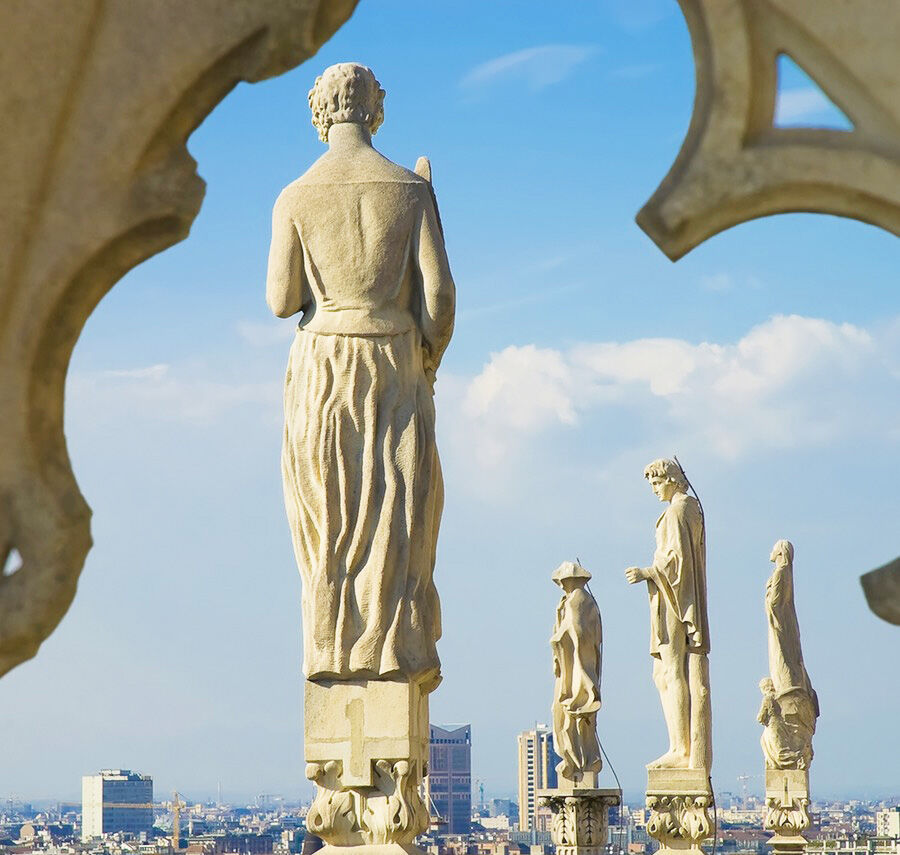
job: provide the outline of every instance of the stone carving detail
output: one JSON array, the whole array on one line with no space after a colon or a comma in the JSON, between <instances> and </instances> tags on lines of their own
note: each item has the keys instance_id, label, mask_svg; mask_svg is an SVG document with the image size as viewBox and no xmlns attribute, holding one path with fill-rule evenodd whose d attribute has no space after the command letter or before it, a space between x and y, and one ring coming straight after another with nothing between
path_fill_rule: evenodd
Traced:
<instances>
[{"instance_id":1,"label":"stone carving detail","mask_svg":"<svg viewBox=\"0 0 900 855\"><path fill-rule=\"evenodd\" d=\"M602 855L608 838L608 809L619 804L619 795L610 791L600 791L576 790L577 795L548 792L541 797L541 802L552 810L551 837L558 855Z\"/></svg>"},{"instance_id":2,"label":"stone carving detail","mask_svg":"<svg viewBox=\"0 0 900 855\"><path fill-rule=\"evenodd\" d=\"M596 717L601 705L600 688L602 653L602 621L596 601L585 587L592 574L574 562L564 562L551 577L565 591L557 607L556 621L550 643L553 654L555 689L552 709L554 748L562 759L557 766L558 776L574 785L596 786L598 774L602 768L602 757L596 729Z\"/></svg>"},{"instance_id":3,"label":"stone carving detail","mask_svg":"<svg viewBox=\"0 0 900 855\"><path fill-rule=\"evenodd\" d=\"M0 576L0 675L31 657L68 610L90 544L90 510L72 474L63 429L63 393L69 358L82 328L97 302L126 272L141 261L185 238L200 206L205 187L184 144L190 132L240 80L256 81L284 72L308 58L349 17L357 0L199 0L122 4L93 0L61 4L46 0L1 4L0 111L16 132L3 134L0 179L3 189L0 243L5 248L0 265L0 432L0 560L16 548L23 561L16 573ZM35 56L53 58L36 64Z\"/></svg>"},{"instance_id":4,"label":"stone carving detail","mask_svg":"<svg viewBox=\"0 0 900 855\"><path fill-rule=\"evenodd\" d=\"M716 233L756 217L791 211L821 212L856 218L900 234L900 65L896 61L896 41L900 23L900 5L890 2L824 4L811 0L679 0L691 33L696 71L696 95L690 128L671 170L637 217L637 222L673 261ZM778 54L787 54L805 69L854 124L853 131L772 127L777 86L776 69Z\"/></svg>"},{"instance_id":5,"label":"stone carving detail","mask_svg":"<svg viewBox=\"0 0 900 855\"><path fill-rule=\"evenodd\" d=\"M374 787L343 786L342 779L343 768L340 761L307 764L306 774L316 785L316 795L307 817L307 829L336 846L411 844L415 836L427 830L429 822L428 811L419 794L419 783L423 777L421 767L406 760L376 760L373 765Z\"/></svg>"},{"instance_id":6,"label":"stone carving detail","mask_svg":"<svg viewBox=\"0 0 900 855\"><path fill-rule=\"evenodd\" d=\"M764 820L764 829L774 833L769 842L776 853L791 853L803 851L806 841L802 834L812 823L808 808L810 803L809 788L809 772L805 769L767 769L765 779L766 801L766 812Z\"/></svg>"},{"instance_id":7,"label":"stone carving detail","mask_svg":"<svg viewBox=\"0 0 900 855\"><path fill-rule=\"evenodd\" d=\"M883 566L861 576L861 582L867 602L870 608L877 616L890 623L900 626L900 557Z\"/></svg>"},{"instance_id":8,"label":"stone carving detail","mask_svg":"<svg viewBox=\"0 0 900 855\"><path fill-rule=\"evenodd\" d=\"M677 848L676 842L687 842L695 846L712 833L712 821L708 811L713 800L709 794L652 795L648 793L646 805L651 812L647 825L648 834L658 840L662 847Z\"/></svg>"},{"instance_id":9,"label":"stone carving detail","mask_svg":"<svg viewBox=\"0 0 900 855\"><path fill-rule=\"evenodd\" d=\"M769 831L773 831L786 836L799 835L810 826L811 822L808 810L809 798L792 798L789 804L785 805L780 797L766 797L766 814L764 822L764 828Z\"/></svg>"},{"instance_id":10,"label":"stone carving detail","mask_svg":"<svg viewBox=\"0 0 900 855\"><path fill-rule=\"evenodd\" d=\"M708 776L712 760L708 654L710 645L707 611L705 525L702 509L697 499L688 495L689 483L677 460L659 459L648 465L643 472L658 500L669 504L656 522L656 549L650 567L629 567L624 574L631 585L646 580L650 604L651 643L650 650L653 661L653 676L659 693L669 737L669 750L647 768L704 770Z\"/></svg>"},{"instance_id":11,"label":"stone carving detail","mask_svg":"<svg viewBox=\"0 0 900 855\"><path fill-rule=\"evenodd\" d=\"M384 93L370 68L345 62L325 70L309 94L314 124L330 148L306 173L283 190L275 205L267 284L268 305L278 317L301 316L290 354L285 386L285 425L282 466L286 507L303 584L304 671L309 679L385 678L436 682L440 667L435 644L441 633L439 600L432 578L444 490L435 441L434 379L453 329L455 293L430 181L387 160L372 147L371 136L382 122Z\"/></svg>"}]
</instances>

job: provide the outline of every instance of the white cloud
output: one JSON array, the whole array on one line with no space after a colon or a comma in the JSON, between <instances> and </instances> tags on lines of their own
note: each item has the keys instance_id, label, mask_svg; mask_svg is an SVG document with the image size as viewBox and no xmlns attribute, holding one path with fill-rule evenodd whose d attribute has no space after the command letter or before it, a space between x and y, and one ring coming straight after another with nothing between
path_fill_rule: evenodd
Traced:
<instances>
[{"instance_id":1,"label":"white cloud","mask_svg":"<svg viewBox=\"0 0 900 855\"><path fill-rule=\"evenodd\" d=\"M830 119L829 126L841 127L849 122L844 115L825 95L818 87L808 86L800 88L782 90L777 93L774 118L774 125L799 124L816 119L821 120Z\"/></svg>"},{"instance_id":2,"label":"white cloud","mask_svg":"<svg viewBox=\"0 0 900 855\"><path fill-rule=\"evenodd\" d=\"M275 321L266 323L251 321L240 321L236 328L239 336L249 344L255 347L267 347L273 345L281 345L285 342L291 340L295 334L297 327L296 322Z\"/></svg>"},{"instance_id":3,"label":"white cloud","mask_svg":"<svg viewBox=\"0 0 900 855\"><path fill-rule=\"evenodd\" d=\"M588 59L597 49L592 46L586 46L559 44L550 44L528 48L500 56L474 67L461 79L460 86L470 89L483 86L504 79L516 79L526 81L532 90L539 90L566 79L577 67Z\"/></svg>"},{"instance_id":4,"label":"white cloud","mask_svg":"<svg viewBox=\"0 0 900 855\"><path fill-rule=\"evenodd\" d=\"M216 368L207 364L183 366L177 369L164 363L145 367L87 372L72 372L67 383L67 418L92 424L105 419L116 421L123 417L201 425L207 425L239 407L250 406L262 412L280 413L281 385L280 377L266 382L224 379Z\"/></svg>"},{"instance_id":5,"label":"white cloud","mask_svg":"<svg viewBox=\"0 0 900 855\"><path fill-rule=\"evenodd\" d=\"M721 293L729 291L734 288L734 281L732 276L727 273L717 273L701 277L701 284L704 289L709 291Z\"/></svg>"},{"instance_id":6,"label":"white cloud","mask_svg":"<svg viewBox=\"0 0 900 855\"><path fill-rule=\"evenodd\" d=\"M588 342L563 351L526 345L493 354L480 373L464 386L454 429L462 432L481 465L499 464L536 436L549 430L595 429L589 420L601 415L608 435L596 440L621 451L631 443L683 439L702 443L719 457L734 459L750 453L808 445L826 446L838 440L868 436L897 438L894 426L900 416L900 354L896 343L900 320L877 333L853 325L794 315L775 317L755 327L735 343L693 343L676 339L643 339L627 342Z\"/></svg>"}]
</instances>

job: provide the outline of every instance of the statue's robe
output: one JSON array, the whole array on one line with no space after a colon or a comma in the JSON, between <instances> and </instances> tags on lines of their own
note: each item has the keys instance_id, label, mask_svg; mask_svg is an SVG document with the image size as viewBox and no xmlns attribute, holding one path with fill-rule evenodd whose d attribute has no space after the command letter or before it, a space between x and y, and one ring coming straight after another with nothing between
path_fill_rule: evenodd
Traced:
<instances>
[{"instance_id":1,"label":"statue's robe","mask_svg":"<svg viewBox=\"0 0 900 855\"><path fill-rule=\"evenodd\" d=\"M303 663L307 678L356 679L386 677L415 680L437 679L440 665L435 644L441 633L439 598L432 579L444 487L435 440L433 373L453 331L454 289L430 184L367 147L349 154L329 152L281 194L274 208L268 283L296 302L277 307L276 314L304 311L289 357L284 393L285 415L282 467L286 505L302 581Z\"/></svg>"},{"instance_id":2,"label":"statue's robe","mask_svg":"<svg viewBox=\"0 0 900 855\"><path fill-rule=\"evenodd\" d=\"M783 724L778 731L783 734L780 743L781 751L779 768L808 768L813 753L811 743L819 713L818 699L812 685L804 664L794 598L792 564L777 566L766 585L765 605L768 623L768 652L770 675Z\"/></svg>"},{"instance_id":3,"label":"statue's robe","mask_svg":"<svg viewBox=\"0 0 900 855\"><path fill-rule=\"evenodd\" d=\"M661 645L670 644L670 627L680 625L685 635L688 652L706 654L710 650L706 590L706 564L704 522L699 503L695 498L682 493L676 493L656 523L656 549L649 572L648 585L651 633L650 653L659 658Z\"/></svg>"},{"instance_id":4,"label":"statue's robe","mask_svg":"<svg viewBox=\"0 0 900 855\"><path fill-rule=\"evenodd\" d=\"M596 730L596 715L601 706L600 687L602 652L602 629L600 613L594 598L582 588L577 588L561 598L551 643L556 677L553 710L554 747L562 761L557 767L560 774L569 779L579 779L583 773L599 772L603 765Z\"/></svg>"}]
</instances>

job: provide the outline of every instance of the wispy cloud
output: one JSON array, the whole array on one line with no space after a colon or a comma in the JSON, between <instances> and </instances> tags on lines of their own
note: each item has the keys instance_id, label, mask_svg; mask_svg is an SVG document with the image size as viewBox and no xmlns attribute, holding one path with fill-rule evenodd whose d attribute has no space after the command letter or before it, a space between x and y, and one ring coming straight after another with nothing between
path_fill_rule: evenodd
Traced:
<instances>
[{"instance_id":1,"label":"wispy cloud","mask_svg":"<svg viewBox=\"0 0 900 855\"><path fill-rule=\"evenodd\" d=\"M524 49L496 57L473 68L461 79L460 84L463 88L471 90L504 80L518 80L526 82L532 90L539 90L562 81L571 75L576 68L598 51L595 46L556 44L549 44Z\"/></svg>"},{"instance_id":2,"label":"wispy cloud","mask_svg":"<svg viewBox=\"0 0 900 855\"><path fill-rule=\"evenodd\" d=\"M628 436L604 436L603 443L635 443L657 436L694 438L722 458L734 459L764 450L827 445L839 439L900 436L893 427L900 418L900 353L895 342L900 321L877 333L853 325L794 315L778 316L749 330L737 343L692 343L677 339L641 339L628 342L593 342L562 350L527 345L496 352L480 372L465 384L459 403L458 426L482 466L498 465L549 429L575 430L602 412L605 425L629 423Z\"/></svg>"},{"instance_id":3,"label":"wispy cloud","mask_svg":"<svg viewBox=\"0 0 900 855\"><path fill-rule=\"evenodd\" d=\"M297 327L296 323L281 321L275 321L266 323L251 321L240 321L236 328L239 336L249 344L255 347L267 347L273 345L283 346L284 342L291 340L295 334Z\"/></svg>"},{"instance_id":4,"label":"wispy cloud","mask_svg":"<svg viewBox=\"0 0 900 855\"><path fill-rule=\"evenodd\" d=\"M704 290L715 293L725 293L733 291L739 288L744 289L758 289L762 287L761 281L755 275L737 275L725 272L712 273L701 277L700 284Z\"/></svg>"},{"instance_id":5,"label":"wispy cloud","mask_svg":"<svg viewBox=\"0 0 900 855\"><path fill-rule=\"evenodd\" d=\"M795 125L818 119L820 124L842 129L852 127L847 118L825 95L817 86L806 87L782 90L777 93L774 118L774 125Z\"/></svg>"},{"instance_id":6,"label":"wispy cloud","mask_svg":"<svg viewBox=\"0 0 900 855\"><path fill-rule=\"evenodd\" d=\"M271 381L257 382L246 379L229 380L222 377L213 365L201 364L174 367L164 363L145 367L74 373L68 379L67 394L71 414L87 416L87 421L119 418L125 413L139 416L143 419L198 425L209 425L238 408L249 406L255 411L277 415L280 411L281 383L276 374Z\"/></svg>"}]
</instances>

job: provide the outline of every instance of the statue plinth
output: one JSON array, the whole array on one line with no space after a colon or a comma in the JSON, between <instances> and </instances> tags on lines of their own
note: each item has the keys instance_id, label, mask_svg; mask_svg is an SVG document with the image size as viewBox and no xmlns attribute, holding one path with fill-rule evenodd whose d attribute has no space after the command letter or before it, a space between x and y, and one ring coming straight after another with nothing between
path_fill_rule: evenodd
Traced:
<instances>
[{"instance_id":1,"label":"statue plinth","mask_svg":"<svg viewBox=\"0 0 900 855\"><path fill-rule=\"evenodd\" d=\"M768 842L775 853L797 853L803 851L807 842L801 833L812 824L808 810L809 802L809 771L804 769L767 769L765 777L766 793L766 813L764 821L765 830L774 833Z\"/></svg>"},{"instance_id":2,"label":"statue plinth","mask_svg":"<svg viewBox=\"0 0 900 855\"><path fill-rule=\"evenodd\" d=\"M542 790L535 793L542 805L549 806L552 814L551 837L558 855L603 855L608 838L608 808L620 805L620 791L616 789L603 789L580 786L563 780L559 788L551 790Z\"/></svg>"},{"instance_id":3,"label":"statue plinth","mask_svg":"<svg viewBox=\"0 0 900 855\"><path fill-rule=\"evenodd\" d=\"M428 691L420 684L404 681L364 680L356 681L307 681L305 691L305 738L306 776L316 784L316 795L307 817L307 828L327 843L322 855L336 855L352 846L354 855L364 850L372 855L401 855L420 851L411 845L414 837L428 829L429 815L418 789L425 772L429 746Z\"/></svg>"},{"instance_id":4,"label":"statue plinth","mask_svg":"<svg viewBox=\"0 0 900 855\"><path fill-rule=\"evenodd\" d=\"M660 843L659 855L690 852L700 855L702 841L712 834L713 825L709 812L713 799L708 773L702 769L657 769L649 768L646 801L650 814L647 824L647 832Z\"/></svg>"}]
</instances>

